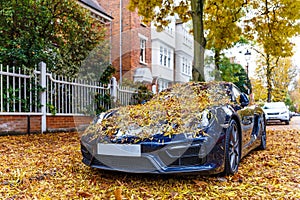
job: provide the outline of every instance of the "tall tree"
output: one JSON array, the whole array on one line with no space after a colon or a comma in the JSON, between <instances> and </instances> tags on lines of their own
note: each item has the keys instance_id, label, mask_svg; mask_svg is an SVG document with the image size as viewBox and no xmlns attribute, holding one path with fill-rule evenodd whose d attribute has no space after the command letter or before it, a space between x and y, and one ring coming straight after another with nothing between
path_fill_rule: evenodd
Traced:
<instances>
[{"instance_id":1,"label":"tall tree","mask_svg":"<svg viewBox=\"0 0 300 200\"><path fill-rule=\"evenodd\" d=\"M262 47L259 49L253 49L259 53L264 62L265 67L264 68L266 72L268 96L268 101L271 101L273 87L272 82L272 76L280 58L284 57L288 57L292 55L293 44L288 40L300 32L300 27L299 23L300 15L299 11L300 9L300 1L288 0L252 0L250 5L251 7L251 13L248 19L244 21L248 24L245 26L245 30L249 38Z\"/></svg>"},{"instance_id":2,"label":"tall tree","mask_svg":"<svg viewBox=\"0 0 300 200\"><path fill-rule=\"evenodd\" d=\"M81 62L87 55L98 43L104 36L104 30L98 21L91 17L88 10L84 9L74 0L13 0L9 1L1 1L0 6L0 31L1 35L0 42L0 63L11 66L25 66L32 69L38 62L42 61L46 62L49 70L64 74L74 75L78 72Z\"/></svg>"}]
</instances>

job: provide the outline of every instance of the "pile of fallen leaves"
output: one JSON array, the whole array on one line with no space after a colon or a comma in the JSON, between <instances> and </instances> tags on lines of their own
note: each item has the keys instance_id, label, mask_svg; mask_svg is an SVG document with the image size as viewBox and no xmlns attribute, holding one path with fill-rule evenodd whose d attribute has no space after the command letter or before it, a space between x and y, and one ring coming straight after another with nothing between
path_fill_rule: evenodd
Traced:
<instances>
[{"instance_id":1,"label":"pile of fallen leaves","mask_svg":"<svg viewBox=\"0 0 300 200\"><path fill-rule=\"evenodd\" d=\"M142 139L151 137L154 134L163 134L166 136L170 136L179 133L199 133L204 128L198 125L202 123L203 117L207 113L200 112L212 106L219 105L224 105L230 103L230 99L228 95L225 83L220 82L200 83L190 82L185 84L176 84L171 88L160 93L152 99L144 104L121 107L111 111L115 113L100 123L91 125L86 131L85 134L105 136L110 136L114 135L121 136L126 135L137 136Z\"/></svg>"},{"instance_id":2,"label":"pile of fallen leaves","mask_svg":"<svg viewBox=\"0 0 300 200\"><path fill-rule=\"evenodd\" d=\"M16 199L300 199L300 130L268 130L268 145L266 151L254 151L242 160L237 175L226 177L190 175L148 175L108 172L87 167L81 161L81 157L78 133L43 134L19 136L6 136L0 137L0 198L9 200Z\"/></svg>"}]
</instances>

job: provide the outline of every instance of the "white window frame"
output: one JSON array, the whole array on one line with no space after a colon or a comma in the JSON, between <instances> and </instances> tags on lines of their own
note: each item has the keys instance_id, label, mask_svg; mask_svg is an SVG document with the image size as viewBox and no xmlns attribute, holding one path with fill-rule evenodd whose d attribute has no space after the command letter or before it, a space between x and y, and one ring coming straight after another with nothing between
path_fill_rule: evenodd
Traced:
<instances>
[{"instance_id":1,"label":"white window frame","mask_svg":"<svg viewBox=\"0 0 300 200\"><path fill-rule=\"evenodd\" d=\"M171 48L163 46L164 45L161 45L159 51L159 62L161 66L164 66L170 68L174 67L172 65L172 52L173 52Z\"/></svg>"},{"instance_id":2,"label":"white window frame","mask_svg":"<svg viewBox=\"0 0 300 200\"><path fill-rule=\"evenodd\" d=\"M160 65L163 65L163 48L164 47L160 46L160 56L159 54L160 58L159 56L160 60Z\"/></svg>"},{"instance_id":3,"label":"white window frame","mask_svg":"<svg viewBox=\"0 0 300 200\"><path fill-rule=\"evenodd\" d=\"M146 63L146 40L141 38L140 39L140 62L142 63Z\"/></svg>"},{"instance_id":4,"label":"white window frame","mask_svg":"<svg viewBox=\"0 0 300 200\"><path fill-rule=\"evenodd\" d=\"M163 90L168 88L169 82L166 80L160 79L158 82L158 91L161 92Z\"/></svg>"},{"instance_id":5,"label":"white window frame","mask_svg":"<svg viewBox=\"0 0 300 200\"><path fill-rule=\"evenodd\" d=\"M168 50L167 54L168 52L167 58L168 60L167 63L168 61L167 65L170 69L171 67L171 51L169 48Z\"/></svg>"},{"instance_id":6,"label":"white window frame","mask_svg":"<svg viewBox=\"0 0 300 200\"><path fill-rule=\"evenodd\" d=\"M146 43L148 39L147 37L139 33L138 34L138 35L140 39L140 54L139 59L140 57L140 63L143 64L147 64L146 61Z\"/></svg>"},{"instance_id":7,"label":"white window frame","mask_svg":"<svg viewBox=\"0 0 300 200\"><path fill-rule=\"evenodd\" d=\"M191 69L192 65L185 56L182 56L181 61L181 73L188 75L191 75Z\"/></svg>"}]
</instances>

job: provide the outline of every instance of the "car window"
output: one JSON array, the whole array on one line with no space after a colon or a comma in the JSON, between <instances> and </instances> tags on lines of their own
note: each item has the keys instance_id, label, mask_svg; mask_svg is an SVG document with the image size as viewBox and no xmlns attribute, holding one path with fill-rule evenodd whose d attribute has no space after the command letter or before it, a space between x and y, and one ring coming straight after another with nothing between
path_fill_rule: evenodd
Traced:
<instances>
[{"instance_id":1,"label":"car window","mask_svg":"<svg viewBox=\"0 0 300 200\"><path fill-rule=\"evenodd\" d=\"M234 85L232 88L232 97L233 99L232 100L236 102L239 102L240 97L241 93Z\"/></svg>"}]
</instances>

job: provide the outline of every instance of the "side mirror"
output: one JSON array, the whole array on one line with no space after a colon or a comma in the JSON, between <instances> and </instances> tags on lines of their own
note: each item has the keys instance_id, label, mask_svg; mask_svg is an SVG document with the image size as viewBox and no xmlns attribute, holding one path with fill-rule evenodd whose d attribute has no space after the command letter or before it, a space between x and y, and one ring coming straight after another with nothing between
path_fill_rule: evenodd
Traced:
<instances>
[{"instance_id":1,"label":"side mirror","mask_svg":"<svg viewBox=\"0 0 300 200\"><path fill-rule=\"evenodd\" d=\"M240 98L240 103L242 107L248 106L249 104L249 100L246 94L245 93L241 93Z\"/></svg>"}]
</instances>

